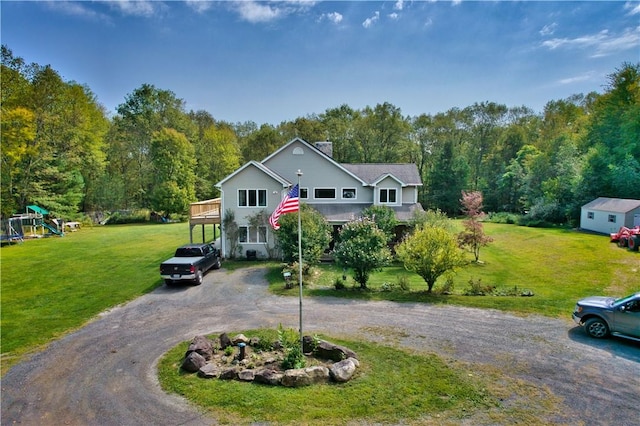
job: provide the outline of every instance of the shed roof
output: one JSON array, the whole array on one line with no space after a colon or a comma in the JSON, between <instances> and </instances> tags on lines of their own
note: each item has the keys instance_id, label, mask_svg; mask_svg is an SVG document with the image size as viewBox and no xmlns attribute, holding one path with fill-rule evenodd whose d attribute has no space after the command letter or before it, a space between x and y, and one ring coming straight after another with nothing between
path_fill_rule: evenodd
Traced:
<instances>
[{"instance_id":1,"label":"shed roof","mask_svg":"<svg viewBox=\"0 0 640 426\"><path fill-rule=\"evenodd\" d=\"M630 199L611 198L605 197L600 197L584 205L583 208L593 210L604 211L618 213L626 213L640 207L640 200Z\"/></svg>"}]
</instances>

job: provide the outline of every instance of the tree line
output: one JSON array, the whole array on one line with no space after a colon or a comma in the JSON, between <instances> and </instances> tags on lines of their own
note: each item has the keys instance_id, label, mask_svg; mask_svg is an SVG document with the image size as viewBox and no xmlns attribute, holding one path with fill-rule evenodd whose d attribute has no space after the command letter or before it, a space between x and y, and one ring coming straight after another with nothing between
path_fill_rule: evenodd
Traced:
<instances>
[{"instance_id":1,"label":"tree line","mask_svg":"<svg viewBox=\"0 0 640 426\"><path fill-rule=\"evenodd\" d=\"M525 106L512 107L492 102L481 102L435 114L404 116L400 108L387 102L356 110L345 104L319 113L272 125L252 122L230 123L216 119L206 111L187 111L186 104L171 91L144 84L127 95L111 117L88 86L65 80L49 65L28 64L3 44L1 67L1 212L4 217L23 211L26 205L38 204L60 217L75 218L87 212L148 209L167 214L185 214L190 202L219 197L215 184L249 160L261 160L296 136L310 142L329 140L333 143L333 158L340 163L416 163L424 183L418 198L425 209L437 209L451 215L459 215L461 191L481 191L486 211L515 213L554 223L573 223L579 218L580 206L599 196L640 199L640 63L624 63L610 74L602 93L577 94L568 98L549 101L540 114Z\"/></svg>"}]
</instances>

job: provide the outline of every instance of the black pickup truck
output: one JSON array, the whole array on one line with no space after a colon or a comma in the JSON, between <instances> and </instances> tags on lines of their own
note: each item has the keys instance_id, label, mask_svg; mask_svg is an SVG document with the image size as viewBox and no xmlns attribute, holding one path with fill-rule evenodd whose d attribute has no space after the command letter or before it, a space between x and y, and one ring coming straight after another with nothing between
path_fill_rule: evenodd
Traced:
<instances>
[{"instance_id":1,"label":"black pickup truck","mask_svg":"<svg viewBox=\"0 0 640 426\"><path fill-rule=\"evenodd\" d=\"M160 265L160 276L164 279L166 284L170 285L177 281L182 281L186 280L191 281L196 285L201 285L204 275L210 268L219 269L221 265L220 251L210 243L204 244L189 244L177 248L174 257L167 260Z\"/></svg>"}]
</instances>

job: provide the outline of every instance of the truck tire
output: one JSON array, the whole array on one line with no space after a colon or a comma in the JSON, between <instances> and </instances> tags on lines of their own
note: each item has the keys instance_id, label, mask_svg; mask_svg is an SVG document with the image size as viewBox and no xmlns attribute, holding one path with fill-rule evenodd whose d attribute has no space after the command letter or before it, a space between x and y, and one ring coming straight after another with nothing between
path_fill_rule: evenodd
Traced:
<instances>
[{"instance_id":1,"label":"truck tire","mask_svg":"<svg viewBox=\"0 0 640 426\"><path fill-rule=\"evenodd\" d=\"M194 280L194 285L198 286L202 284L203 278L203 273L201 270L197 270L196 273L196 277Z\"/></svg>"},{"instance_id":2,"label":"truck tire","mask_svg":"<svg viewBox=\"0 0 640 426\"><path fill-rule=\"evenodd\" d=\"M628 237L626 236L622 237L621 237L618 242L618 246L622 248L627 247L628 243Z\"/></svg>"},{"instance_id":3,"label":"truck tire","mask_svg":"<svg viewBox=\"0 0 640 426\"><path fill-rule=\"evenodd\" d=\"M630 236L627 243L628 245L628 249L631 251L637 251L639 250L640 242L640 235L634 235Z\"/></svg>"},{"instance_id":4,"label":"truck tire","mask_svg":"<svg viewBox=\"0 0 640 426\"><path fill-rule=\"evenodd\" d=\"M606 338L609 334L609 328L605 321L597 317L593 317L595 318L591 318L585 322L585 330L589 336L596 338Z\"/></svg>"}]
</instances>

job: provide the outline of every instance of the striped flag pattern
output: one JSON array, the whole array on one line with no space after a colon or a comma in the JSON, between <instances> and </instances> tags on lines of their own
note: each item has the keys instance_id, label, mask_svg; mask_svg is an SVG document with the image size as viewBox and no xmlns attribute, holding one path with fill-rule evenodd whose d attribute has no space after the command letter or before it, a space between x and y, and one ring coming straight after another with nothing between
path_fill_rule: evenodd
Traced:
<instances>
[{"instance_id":1,"label":"striped flag pattern","mask_svg":"<svg viewBox=\"0 0 640 426\"><path fill-rule=\"evenodd\" d=\"M288 193L285 197L276 208L271 215L269 219L270 224L274 230L278 230L280 226L278 222L279 217L283 214L294 212L298 211L299 207L299 186L297 183Z\"/></svg>"}]
</instances>

